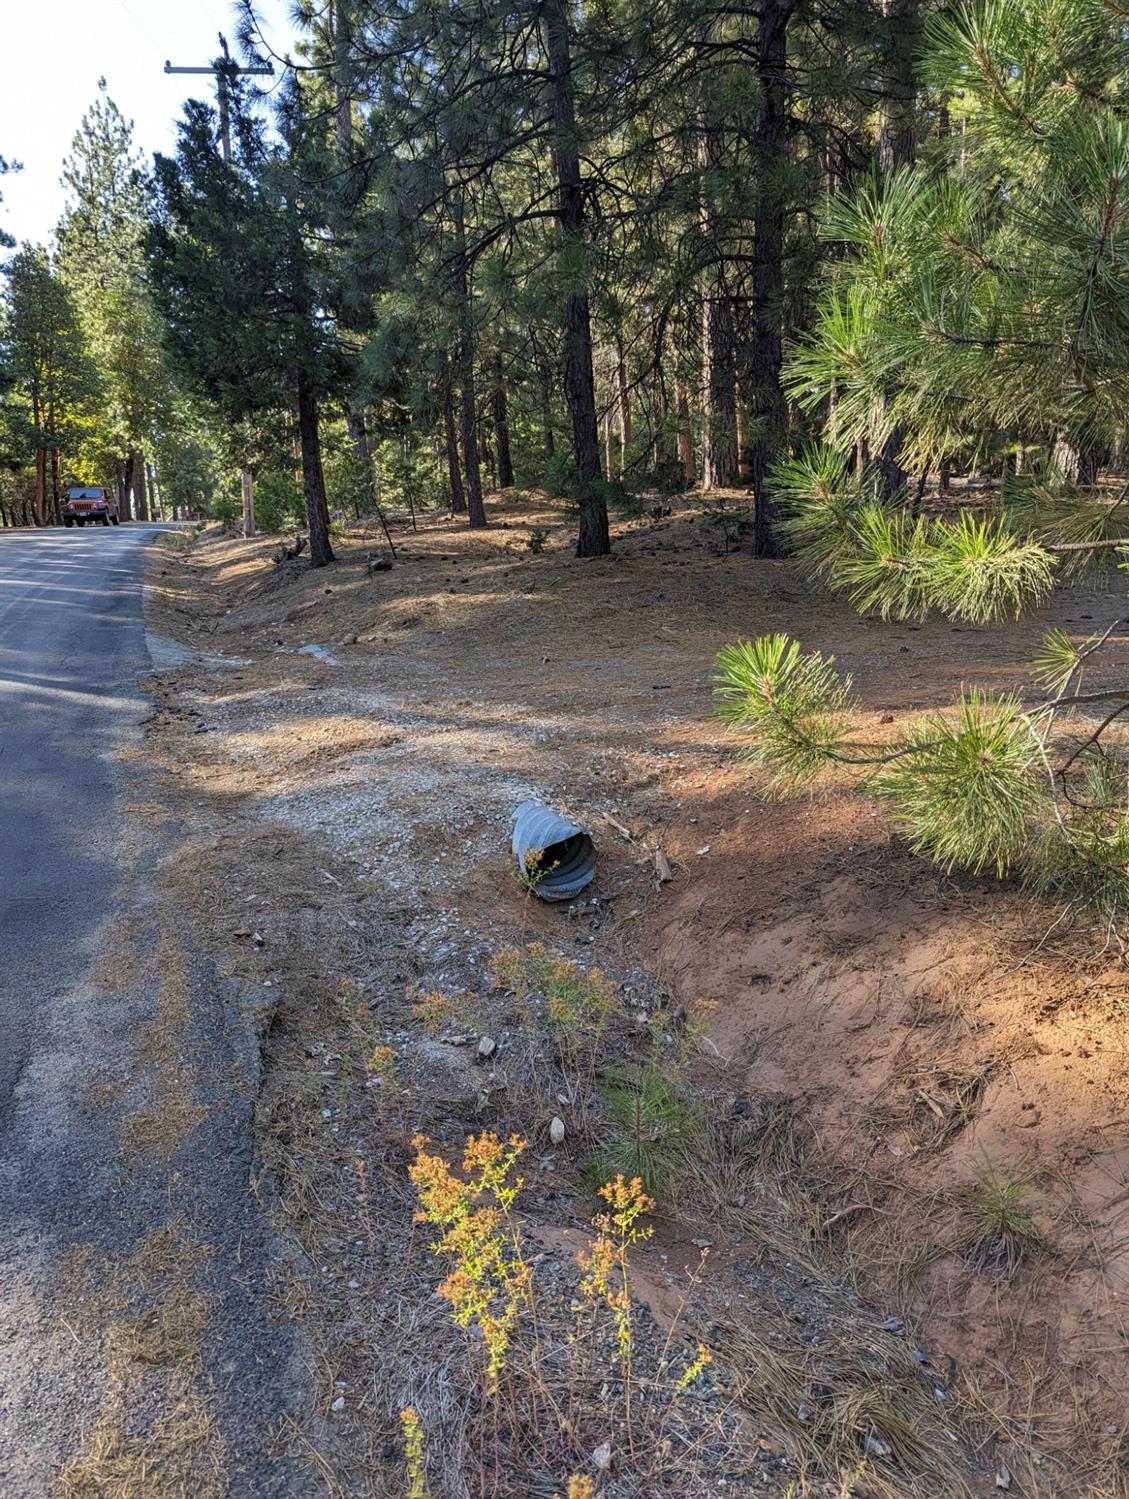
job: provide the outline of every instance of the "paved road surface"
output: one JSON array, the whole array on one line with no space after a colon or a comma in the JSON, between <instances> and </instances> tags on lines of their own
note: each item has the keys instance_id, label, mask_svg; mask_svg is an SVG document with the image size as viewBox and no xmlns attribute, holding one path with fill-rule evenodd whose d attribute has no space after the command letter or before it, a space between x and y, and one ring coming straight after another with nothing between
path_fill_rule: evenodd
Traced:
<instances>
[{"instance_id":1,"label":"paved road surface","mask_svg":"<svg viewBox=\"0 0 1129 1499\"><path fill-rule=\"evenodd\" d=\"M0 986L0 1139L10 1122L15 1088L32 1052L52 1026L52 999L78 985L88 972L101 925L110 916L117 877L115 854L117 771L113 756L132 735L146 710L136 682L147 661L142 610L144 556L157 528L148 524L121 527L0 533Z\"/></svg>"},{"instance_id":2,"label":"paved road surface","mask_svg":"<svg viewBox=\"0 0 1129 1499\"><path fill-rule=\"evenodd\" d=\"M152 896L171 833L126 812L123 798L146 773L120 751L143 744L143 722L152 709L137 681L150 667L143 616L143 574L157 525L0 532L0 1497L49 1499L62 1463L90 1449L92 1433L122 1401L107 1373L102 1327L87 1328L64 1267L75 1245L90 1253L100 1288L107 1287L143 1236L168 1223L187 1222L207 1250L199 1259L213 1310L205 1340L201 1387L220 1391L211 1401L226 1450L224 1463L233 1496L297 1495L308 1491L310 1480L268 1449L269 1428L299 1395L293 1337L270 1326L263 1303L275 1245L248 1188L251 1165L250 1113L257 1081L258 1038L244 1017L243 996L224 985L184 933L171 933L189 976L191 1026L182 1064L213 1082L189 1079L206 1114L171 1159L124 1160L117 1131L122 1116L152 1101L153 1080L136 1061L134 1031L158 1006L157 939L171 940ZM143 1433L160 1427L163 1400L173 1386L160 1368L129 1385L128 1424ZM192 1480L167 1476L162 1492L201 1492ZM102 960L123 961L128 977L111 984Z\"/></svg>"}]
</instances>

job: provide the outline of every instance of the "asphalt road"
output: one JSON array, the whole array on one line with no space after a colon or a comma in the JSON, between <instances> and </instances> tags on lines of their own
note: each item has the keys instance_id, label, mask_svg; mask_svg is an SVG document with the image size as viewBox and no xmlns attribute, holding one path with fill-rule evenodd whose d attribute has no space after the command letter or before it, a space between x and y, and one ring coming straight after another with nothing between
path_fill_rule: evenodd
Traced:
<instances>
[{"instance_id":1,"label":"asphalt road","mask_svg":"<svg viewBox=\"0 0 1129 1499\"><path fill-rule=\"evenodd\" d=\"M87 974L103 923L110 918L117 876L116 850L118 772L113 758L146 712L136 681L147 662L142 607L142 578L146 551L159 526L0 531L0 993L0 1142L12 1110L14 1090L35 1046L52 1023L52 999L73 989Z\"/></svg>"},{"instance_id":2,"label":"asphalt road","mask_svg":"<svg viewBox=\"0 0 1129 1499\"><path fill-rule=\"evenodd\" d=\"M214 1308L203 1339L200 1379L222 1437L230 1493L242 1499L309 1493L307 1471L271 1449L270 1433L302 1394L294 1334L269 1316L269 1273L278 1246L250 1187L253 1163L251 1116L258 1085L258 1032L245 995L221 976L158 902L162 862L177 857L177 823L131 815L129 801L149 794L145 757L121 752L144 747L144 722L153 709L138 680L153 667L146 641L142 592L147 553L160 527L135 523L121 527L0 532L0 1496L4 1499L50 1499L62 1466L88 1449L116 1396L107 1365L105 1328L121 1311L94 1308L143 1238L170 1223L187 1222L200 1246L198 1280ZM136 1035L155 1013L160 993L159 941L183 956L190 1020L176 1085L192 1090L203 1115L172 1156L124 1157L118 1131L124 1117L158 1097L159 1073L138 1062ZM159 1431L178 1373L129 1374L128 1419L136 1431ZM195 1479L165 1474L155 1492L195 1493ZM76 1253L91 1267L84 1295L70 1266ZM160 1461L142 1442L140 1467ZM132 1310L159 1308L160 1292Z\"/></svg>"}]
</instances>

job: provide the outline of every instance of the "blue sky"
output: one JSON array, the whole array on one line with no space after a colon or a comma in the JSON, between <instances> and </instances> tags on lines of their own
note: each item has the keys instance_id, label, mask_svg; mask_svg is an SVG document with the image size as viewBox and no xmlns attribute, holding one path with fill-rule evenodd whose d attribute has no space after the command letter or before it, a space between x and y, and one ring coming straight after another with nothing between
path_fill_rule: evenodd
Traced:
<instances>
[{"instance_id":1,"label":"blue sky","mask_svg":"<svg viewBox=\"0 0 1129 1499\"><path fill-rule=\"evenodd\" d=\"M19 240L46 242L62 210L61 165L82 115L96 96L99 77L106 77L111 96L135 126L135 142L148 154L171 147L182 100L206 95L211 84L205 76L164 75L164 61L191 66L209 62L219 51L218 32L222 29L231 41L236 28L229 0L25 0L4 8L4 44L0 51L0 155L23 162L23 171L0 180L0 225ZM285 54L291 39L287 0L261 0L257 7L274 50Z\"/></svg>"}]
</instances>

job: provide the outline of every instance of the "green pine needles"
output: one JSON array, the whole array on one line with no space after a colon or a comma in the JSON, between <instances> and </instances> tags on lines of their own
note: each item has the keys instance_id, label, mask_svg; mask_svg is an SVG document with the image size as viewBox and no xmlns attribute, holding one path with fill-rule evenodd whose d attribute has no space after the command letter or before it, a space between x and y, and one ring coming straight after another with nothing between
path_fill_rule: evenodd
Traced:
<instances>
[{"instance_id":1,"label":"green pine needles","mask_svg":"<svg viewBox=\"0 0 1129 1499\"><path fill-rule=\"evenodd\" d=\"M915 726L901 753L873 777L873 789L890 803L894 819L915 851L926 855L947 871L962 868L978 874L988 867L1001 877L1021 858L1029 842L1031 821L1041 802L1039 743L1035 730L1014 696L996 697L972 691L962 698L950 716L932 715Z\"/></svg>"},{"instance_id":2,"label":"green pine needles","mask_svg":"<svg viewBox=\"0 0 1129 1499\"><path fill-rule=\"evenodd\" d=\"M1034 607L1048 595L1054 585L1055 558L1045 545L1012 529L1003 516L982 517L963 510L953 519L916 517L904 502L880 503L870 483L856 477L843 455L819 442L777 467L774 478L784 519L782 529L806 573L846 592L859 612L875 612L885 619L923 618L933 607L952 620L981 624Z\"/></svg>"},{"instance_id":3,"label":"green pine needles","mask_svg":"<svg viewBox=\"0 0 1129 1499\"><path fill-rule=\"evenodd\" d=\"M1030 707L1015 694L997 695L969 689L949 711L927 715L890 743L853 738L856 707L849 677L840 676L831 657L803 652L797 642L779 633L725 647L715 661L717 713L745 741L740 754L766 770L769 789L779 793L810 787L833 769L860 771L862 787L884 801L912 849L945 869L1004 876L1018 872L1033 893L1102 918L1111 934L1129 911L1129 755L1110 738L1113 725L1129 711L1129 690L1086 695L1079 690L1085 663L1112 638L1114 626L1080 646L1057 630L1047 636L1034 670L1046 696Z\"/></svg>"},{"instance_id":4,"label":"green pine needles","mask_svg":"<svg viewBox=\"0 0 1129 1499\"><path fill-rule=\"evenodd\" d=\"M817 652L803 655L797 642L782 633L724 647L715 660L717 712L734 730L749 730L751 737L741 755L766 767L772 788L780 790L799 788L811 783L827 764L847 759L845 741L851 697L851 678L839 679L832 658L826 659Z\"/></svg>"}]
</instances>

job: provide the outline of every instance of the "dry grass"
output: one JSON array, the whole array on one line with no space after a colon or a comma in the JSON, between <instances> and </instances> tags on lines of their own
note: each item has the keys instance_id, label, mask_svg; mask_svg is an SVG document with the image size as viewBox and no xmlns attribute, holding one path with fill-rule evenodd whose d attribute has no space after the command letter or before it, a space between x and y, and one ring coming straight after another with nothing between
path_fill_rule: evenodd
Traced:
<instances>
[{"instance_id":1,"label":"dry grass","mask_svg":"<svg viewBox=\"0 0 1129 1499\"><path fill-rule=\"evenodd\" d=\"M1125 1499L1129 1489L1129 1439L1122 1427L1112 1426L1098 1414L1103 1394L1083 1370L1050 1369L1045 1360L1018 1360L1006 1369L999 1364L968 1372L962 1379L962 1397L977 1430L979 1448L989 1454L998 1474L1004 1468L1011 1477L1011 1490L1031 1499L1059 1499L1064 1492L1084 1493L1087 1499Z\"/></svg>"},{"instance_id":2,"label":"dry grass","mask_svg":"<svg viewBox=\"0 0 1129 1499\"><path fill-rule=\"evenodd\" d=\"M866 1464L867 1492L888 1499L923 1496L970 1494L968 1454L932 1382L905 1341L868 1327L853 1308L828 1305L823 1310L818 1338L814 1338L782 1308L770 1321L755 1317L727 1326L718 1351L733 1369L741 1402L766 1416L794 1452L803 1484L816 1485Z\"/></svg>"},{"instance_id":3,"label":"dry grass","mask_svg":"<svg viewBox=\"0 0 1129 1499\"><path fill-rule=\"evenodd\" d=\"M764 1416L796 1458L802 1493L831 1493L840 1477L846 1493L856 1493L852 1478L865 1463L866 1481L856 1492L891 1498L970 1494L970 1450L962 1431L959 1404L919 1359L897 1319L887 1324L845 1290L860 1274L851 1228L871 1211L864 1174L848 1171L821 1150L820 1143L786 1098L742 1099L738 1115L715 1119L703 1136L686 1196L698 1221L755 1245L759 1264L754 1301L738 1318L725 1313L716 1280L704 1306L713 1313L718 1356L732 1368L741 1404Z\"/></svg>"},{"instance_id":4,"label":"dry grass","mask_svg":"<svg viewBox=\"0 0 1129 1499\"><path fill-rule=\"evenodd\" d=\"M206 1109L195 1099L192 1068L185 1054L190 1019L188 962L181 944L166 931L158 940L154 963L157 974L157 1000L154 1016L135 1031L133 1043L134 1066L151 1077L152 1102L121 1120L118 1133L122 1152L127 1159L136 1157L171 1159L190 1132L206 1118Z\"/></svg>"},{"instance_id":5,"label":"dry grass","mask_svg":"<svg viewBox=\"0 0 1129 1499\"><path fill-rule=\"evenodd\" d=\"M115 920L115 941L99 961L92 976L93 983L112 997L121 997L137 985L146 968L141 946L144 924L142 915L135 911L124 911Z\"/></svg>"},{"instance_id":6,"label":"dry grass","mask_svg":"<svg viewBox=\"0 0 1129 1499\"><path fill-rule=\"evenodd\" d=\"M61 1473L58 1486L62 1499L219 1499L228 1493L224 1448L201 1376L203 1338L212 1314L211 1298L197 1285L198 1274L207 1251L181 1216L143 1236L127 1260L98 1263L89 1249L73 1253L66 1278L68 1303L80 1304L85 1325L102 1327L106 1369L106 1386L98 1419L82 1451Z\"/></svg>"},{"instance_id":7,"label":"dry grass","mask_svg":"<svg viewBox=\"0 0 1129 1499\"><path fill-rule=\"evenodd\" d=\"M131 1430L130 1402L125 1390L117 1386L107 1399L97 1425L82 1455L69 1463L58 1478L59 1499L225 1499L230 1491L225 1469L226 1451L208 1401L191 1385L178 1380L170 1382L165 1407L147 1432Z\"/></svg>"}]
</instances>

